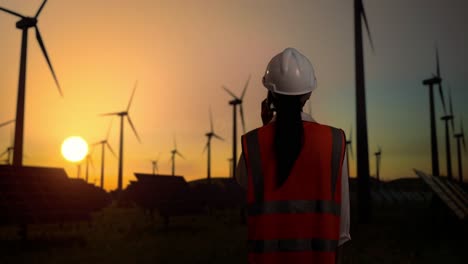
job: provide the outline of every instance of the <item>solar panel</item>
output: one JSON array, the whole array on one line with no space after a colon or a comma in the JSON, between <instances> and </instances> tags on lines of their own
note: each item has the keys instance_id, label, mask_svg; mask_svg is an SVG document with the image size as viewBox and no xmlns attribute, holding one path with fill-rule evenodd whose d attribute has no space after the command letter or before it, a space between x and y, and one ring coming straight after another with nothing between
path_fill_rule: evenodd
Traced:
<instances>
[{"instance_id":1,"label":"solar panel","mask_svg":"<svg viewBox=\"0 0 468 264\"><path fill-rule=\"evenodd\" d=\"M431 176L426 175L423 171L414 170L417 175L423 180L440 199L456 214L459 219L465 219L468 214L468 209L457 197L450 189L447 185L444 180L440 179L439 177Z\"/></svg>"},{"instance_id":2,"label":"solar panel","mask_svg":"<svg viewBox=\"0 0 468 264\"><path fill-rule=\"evenodd\" d=\"M390 195L387 191L380 189L379 192L387 203L393 204L394 202L393 198Z\"/></svg>"},{"instance_id":3,"label":"solar panel","mask_svg":"<svg viewBox=\"0 0 468 264\"><path fill-rule=\"evenodd\" d=\"M110 197L102 190L81 180L73 180L68 178L64 170L59 168L29 167L0 166L0 224L27 224L58 223L68 221L77 221L89 219L91 213L104 207L110 203Z\"/></svg>"}]
</instances>

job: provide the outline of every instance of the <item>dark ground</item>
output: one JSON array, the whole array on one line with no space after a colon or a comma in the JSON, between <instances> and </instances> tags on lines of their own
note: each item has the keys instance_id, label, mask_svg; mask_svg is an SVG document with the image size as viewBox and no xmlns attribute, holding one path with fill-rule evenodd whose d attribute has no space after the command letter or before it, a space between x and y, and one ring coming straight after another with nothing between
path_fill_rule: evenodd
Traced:
<instances>
[{"instance_id":1,"label":"dark ground","mask_svg":"<svg viewBox=\"0 0 468 264\"><path fill-rule=\"evenodd\" d=\"M171 219L170 227L166 230L162 228L162 220L158 216L153 220L137 208L118 208L112 206L95 215L90 223L30 226L30 240L24 243L19 240L16 227L0 227L0 263L162 263L246 263L246 226L239 223L239 215L237 211L218 211L211 216L177 217ZM352 219L351 230L352 241L345 246L345 263L468 263L468 244L466 224L462 225L453 218L447 217L450 213L443 210L435 213L427 208L414 206L403 209L392 207L374 209L373 224L362 225L356 224L356 219Z\"/></svg>"}]
</instances>

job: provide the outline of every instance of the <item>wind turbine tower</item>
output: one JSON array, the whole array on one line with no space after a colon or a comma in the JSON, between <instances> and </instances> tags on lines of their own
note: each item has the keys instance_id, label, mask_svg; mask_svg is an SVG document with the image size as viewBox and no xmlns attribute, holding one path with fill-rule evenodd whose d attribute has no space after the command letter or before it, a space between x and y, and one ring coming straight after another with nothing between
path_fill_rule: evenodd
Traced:
<instances>
[{"instance_id":1,"label":"wind turbine tower","mask_svg":"<svg viewBox=\"0 0 468 264\"><path fill-rule=\"evenodd\" d=\"M242 104L244 96L250 80L251 76L249 75L243 90L240 98L236 96L233 92L228 89L227 87L223 86L223 89L233 97L233 99L228 104L233 106L233 144L232 149L233 153L232 172L233 177L235 177L235 173L237 160L237 105L239 105L240 110L240 114L243 131L244 135L245 133L245 125L244 114Z\"/></svg>"},{"instance_id":2,"label":"wind turbine tower","mask_svg":"<svg viewBox=\"0 0 468 264\"><path fill-rule=\"evenodd\" d=\"M118 186L117 190L121 193L123 186L123 148L124 126L124 118L126 117L136 137L141 144L141 142L140 137L139 137L137 132L129 115L129 111L135 92L137 86L137 82L136 82L131 96L126 110L121 112L118 112L102 114L102 116L105 116L116 115L120 117L120 138L119 155L118 178Z\"/></svg>"},{"instance_id":3,"label":"wind turbine tower","mask_svg":"<svg viewBox=\"0 0 468 264\"><path fill-rule=\"evenodd\" d=\"M357 140L357 167L358 189L358 216L360 223L366 223L370 221L371 213L371 202L370 189L369 172L368 141L365 92L365 78L364 61L363 48L362 25L363 19L365 25L372 49L373 49L373 44L364 7L363 6L362 0L354 0L354 20L355 42L355 67L356 89L356 118Z\"/></svg>"},{"instance_id":4,"label":"wind turbine tower","mask_svg":"<svg viewBox=\"0 0 468 264\"><path fill-rule=\"evenodd\" d=\"M177 155L181 157L183 159L185 159L183 155L177 150L177 146L175 136L174 138L174 149L172 150L171 151L172 170L172 176L175 176L175 156Z\"/></svg>"},{"instance_id":5,"label":"wind turbine tower","mask_svg":"<svg viewBox=\"0 0 468 264\"><path fill-rule=\"evenodd\" d=\"M376 175L377 181L381 182L380 181L380 171L381 157L382 151L380 145L378 148L378 151L373 154L376 156Z\"/></svg>"},{"instance_id":6,"label":"wind turbine tower","mask_svg":"<svg viewBox=\"0 0 468 264\"><path fill-rule=\"evenodd\" d=\"M463 183L463 178L462 161L462 157L460 147L460 140L463 145L464 152L466 155L467 151L466 146L464 133L463 124L462 120L460 118L460 129L461 129L460 133L455 134L454 137L456 138L457 144L457 150L458 162L459 182L462 183Z\"/></svg>"},{"instance_id":7,"label":"wind turbine tower","mask_svg":"<svg viewBox=\"0 0 468 264\"><path fill-rule=\"evenodd\" d=\"M224 141L225 140L214 132L213 122L211 108L209 112L210 122L210 131L205 134L205 135L207 138L207 142L205 146L204 151L207 151L207 176L208 184L212 183L211 182L211 140L213 137L220 140Z\"/></svg>"},{"instance_id":8,"label":"wind turbine tower","mask_svg":"<svg viewBox=\"0 0 468 264\"><path fill-rule=\"evenodd\" d=\"M447 175L448 179L453 179L452 169L451 154L451 143L450 145L451 134L448 123L450 120L452 131L454 131L454 119L452 101L451 94L449 88L449 109L450 113L445 115L441 117L441 120L443 120L445 124L445 128L446 150Z\"/></svg>"}]
</instances>

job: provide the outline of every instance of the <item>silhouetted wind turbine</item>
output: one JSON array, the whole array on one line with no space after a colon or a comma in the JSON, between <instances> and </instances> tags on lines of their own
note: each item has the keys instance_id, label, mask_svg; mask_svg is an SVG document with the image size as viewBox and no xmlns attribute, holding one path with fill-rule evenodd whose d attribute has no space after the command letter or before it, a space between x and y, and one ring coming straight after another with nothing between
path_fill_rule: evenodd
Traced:
<instances>
[{"instance_id":1,"label":"silhouetted wind turbine","mask_svg":"<svg viewBox=\"0 0 468 264\"><path fill-rule=\"evenodd\" d=\"M240 114L243 131L244 135L245 133L245 123L243 109L242 104L251 76L249 75L243 90L240 98L238 97L226 87L222 86L224 90L228 93L234 98L233 100L229 101L229 104L233 106L233 161L233 165L232 174L234 178L235 173L237 157L237 105L240 105Z\"/></svg>"},{"instance_id":2,"label":"silhouetted wind turbine","mask_svg":"<svg viewBox=\"0 0 468 264\"><path fill-rule=\"evenodd\" d=\"M346 152L347 154L350 153L352 158L354 158L354 156L352 144L353 134L352 128L351 126L350 131L349 138L347 138L346 143ZM349 159L349 155L347 155L347 162L348 176L350 176Z\"/></svg>"},{"instance_id":3,"label":"silhouetted wind turbine","mask_svg":"<svg viewBox=\"0 0 468 264\"><path fill-rule=\"evenodd\" d=\"M369 175L368 139L366 109L365 86L365 79L362 30L362 19L365 25L372 49L373 50L373 44L365 11L362 0L354 0L354 19L355 41L355 65L356 87L356 104L357 156L358 199L358 216L360 222L365 223L370 221L371 213L371 201Z\"/></svg>"},{"instance_id":4,"label":"silhouetted wind turbine","mask_svg":"<svg viewBox=\"0 0 468 264\"><path fill-rule=\"evenodd\" d=\"M15 16L22 18L16 23L16 27L22 31L22 41L21 48L20 67L18 89L15 135L14 140L13 165L16 166L22 166L23 147L24 129L24 117L25 99L26 77L27 48L28 40L28 29L34 27L36 34L36 38L50 69L61 96L63 96L58 80L54 71L37 25L38 20L37 19L48 0L44 0L34 17L27 17L13 11L0 7L0 10Z\"/></svg>"},{"instance_id":5,"label":"silhouetted wind turbine","mask_svg":"<svg viewBox=\"0 0 468 264\"><path fill-rule=\"evenodd\" d=\"M156 171L158 170L158 166L157 163L158 165L158 160L153 160L151 161L152 163L152 171L153 175L156 175Z\"/></svg>"},{"instance_id":6,"label":"silhouetted wind turbine","mask_svg":"<svg viewBox=\"0 0 468 264\"><path fill-rule=\"evenodd\" d=\"M209 112L210 122L210 131L205 134L205 135L207 138L207 142L205 146L204 151L208 150L207 151L207 178L209 185L211 182L211 140L213 137L218 139L224 141L224 139L215 133L214 130L212 116L211 108Z\"/></svg>"},{"instance_id":7,"label":"silhouetted wind turbine","mask_svg":"<svg viewBox=\"0 0 468 264\"><path fill-rule=\"evenodd\" d=\"M94 171L94 164L91 156L92 154L92 150L90 154L89 152L86 157L86 162L85 179L86 183L88 183L89 173L89 166L90 164Z\"/></svg>"},{"instance_id":8,"label":"silhouetted wind turbine","mask_svg":"<svg viewBox=\"0 0 468 264\"><path fill-rule=\"evenodd\" d=\"M458 164L459 180L461 184L463 181L462 159L462 157L460 149L460 141L462 142L465 155L467 152L465 140L463 125L462 119L460 119L460 129L461 129L460 133L455 134L454 137L456 138L457 144L457 148Z\"/></svg>"},{"instance_id":9,"label":"silhouetted wind turbine","mask_svg":"<svg viewBox=\"0 0 468 264\"><path fill-rule=\"evenodd\" d=\"M380 181L380 171L381 157L382 151L380 146L378 146L378 151L373 154L376 156L376 175L377 181Z\"/></svg>"},{"instance_id":10,"label":"silhouetted wind turbine","mask_svg":"<svg viewBox=\"0 0 468 264\"><path fill-rule=\"evenodd\" d=\"M153 175L155 175L157 170L158 171L159 171L158 168L158 163L160 155L161 154L159 154L157 159L155 160L151 160L152 166L152 171Z\"/></svg>"},{"instance_id":11,"label":"silhouetted wind turbine","mask_svg":"<svg viewBox=\"0 0 468 264\"><path fill-rule=\"evenodd\" d=\"M110 150L114 157L117 157L115 153L109 143L108 140L112 124L112 122L111 122L108 129L107 134L105 139L100 141L93 144L93 146L100 145L101 145L101 169L100 188L103 189L104 189L104 171L105 155L105 151L106 145L109 150Z\"/></svg>"},{"instance_id":12,"label":"silhouetted wind turbine","mask_svg":"<svg viewBox=\"0 0 468 264\"><path fill-rule=\"evenodd\" d=\"M123 181L123 142L124 122L124 117L127 117L127 121L128 121L136 137L141 144L141 141L139 136L133 124L129 115L129 111L135 92L137 86L137 82L136 82L131 96L127 107L125 111L119 112L110 113L102 114L103 116L116 115L120 117L120 140L119 157L118 178L118 187L117 189L119 192L122 191Z\"/></svg>"},{"instance_id":13,"label":"silhouetted wind turbine","mask_svg":"<svg viewBox=\"0 0 468 264\"><path fill-rule=\"evenodd\" d=\"M0 154L0 157L4 156L6 153L7 157L5 160L2 161L6 162L6 164L10 165L12 164L11 160L13 149L13 144L12 144L8 147L7 147L5 151ZM8 125L14 122L15 122L14 118L13 120L11 120L4 122L0 124L0 128ZM13 141L13 136L12 134L11 140Z\"/></svg>"},{"instance_id":14,"label":"silhouetted wind turbine","mask_svg":"<svg viewBox=\"0 0 468 264\"><path fill-rule=\"evenodd\" d=\"M446 150L447 175L448 178L451 179L453 178L452 170L451 155L451 145L450 143L451 135L448 123L450 120L452 131L454 131L454 119L452 102L450 88L449 90L449 109L450 113L445 115L441 117L441 120L443 120L445 124L445 128Z\"/></svg>"},{"instance_id":15,"label":"silhouetted wind turbine","mask_svg":"<svg viewBox=\"0 0 468 264\"><path fill-rule=\"evenodd\" d=\"M436 47L436 59L437 75L433 75L433 77L429 79L423 80L423 85L427 85L429 88L430 119L431 139L432 168L432 176L440 176L438 154L437 133L435 119L434 94L433 89L434 85L439 85L439 91L444 111L444 115L446 112L445 105L442 86L441 84L442 80L440 74L439 58L438 54L438 50Z\"/></svg>"},{"instance_id":16,"label":"silhouetted wind turbine","mask_svg":"<svg viewBox=\"0 0 468 264\"><path fill-rule=\"evenodd\" d=\"M9 146L10 147L7 147L5 151L0 154L0 158L4 156L5 155L7 155L7 158L4 160L1 161L4 162L9 165L11 165L11 158L13 150L13 147Z\"/></svg>"},{"instance_id":17,"label":"silhouetted wind turbine","mask_svg":"<svg viewBox=\"0 0 468 264\"><path fill-rule=\"evenodd\" d=\"M171 154L172 170L172 176L175 176L175 156L177 155L181 157L183 159L185 159L183 155L177 150L177 146L175 136L174 139L174 148L175 149L171 150Z\"/></svg>"}]
</instances>

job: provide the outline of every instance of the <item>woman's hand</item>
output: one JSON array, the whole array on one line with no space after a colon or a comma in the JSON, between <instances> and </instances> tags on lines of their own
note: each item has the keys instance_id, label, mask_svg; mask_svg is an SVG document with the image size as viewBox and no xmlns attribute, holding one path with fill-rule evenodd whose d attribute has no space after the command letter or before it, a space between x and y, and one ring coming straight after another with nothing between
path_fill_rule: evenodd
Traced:
<instances>
[{"instance_id":1,"label":"woman's hand","mask_svg":"<svg viewBox=\"0 0 468 264\"><path fill-rule=\"evenodd\" d=\"M261 106L261 116L263 124L264 125L268 124L270 122L274 115L274 111L270 108L270 104L267 98L266 98L262 101Z\"/></svg>"}]
</instances>

